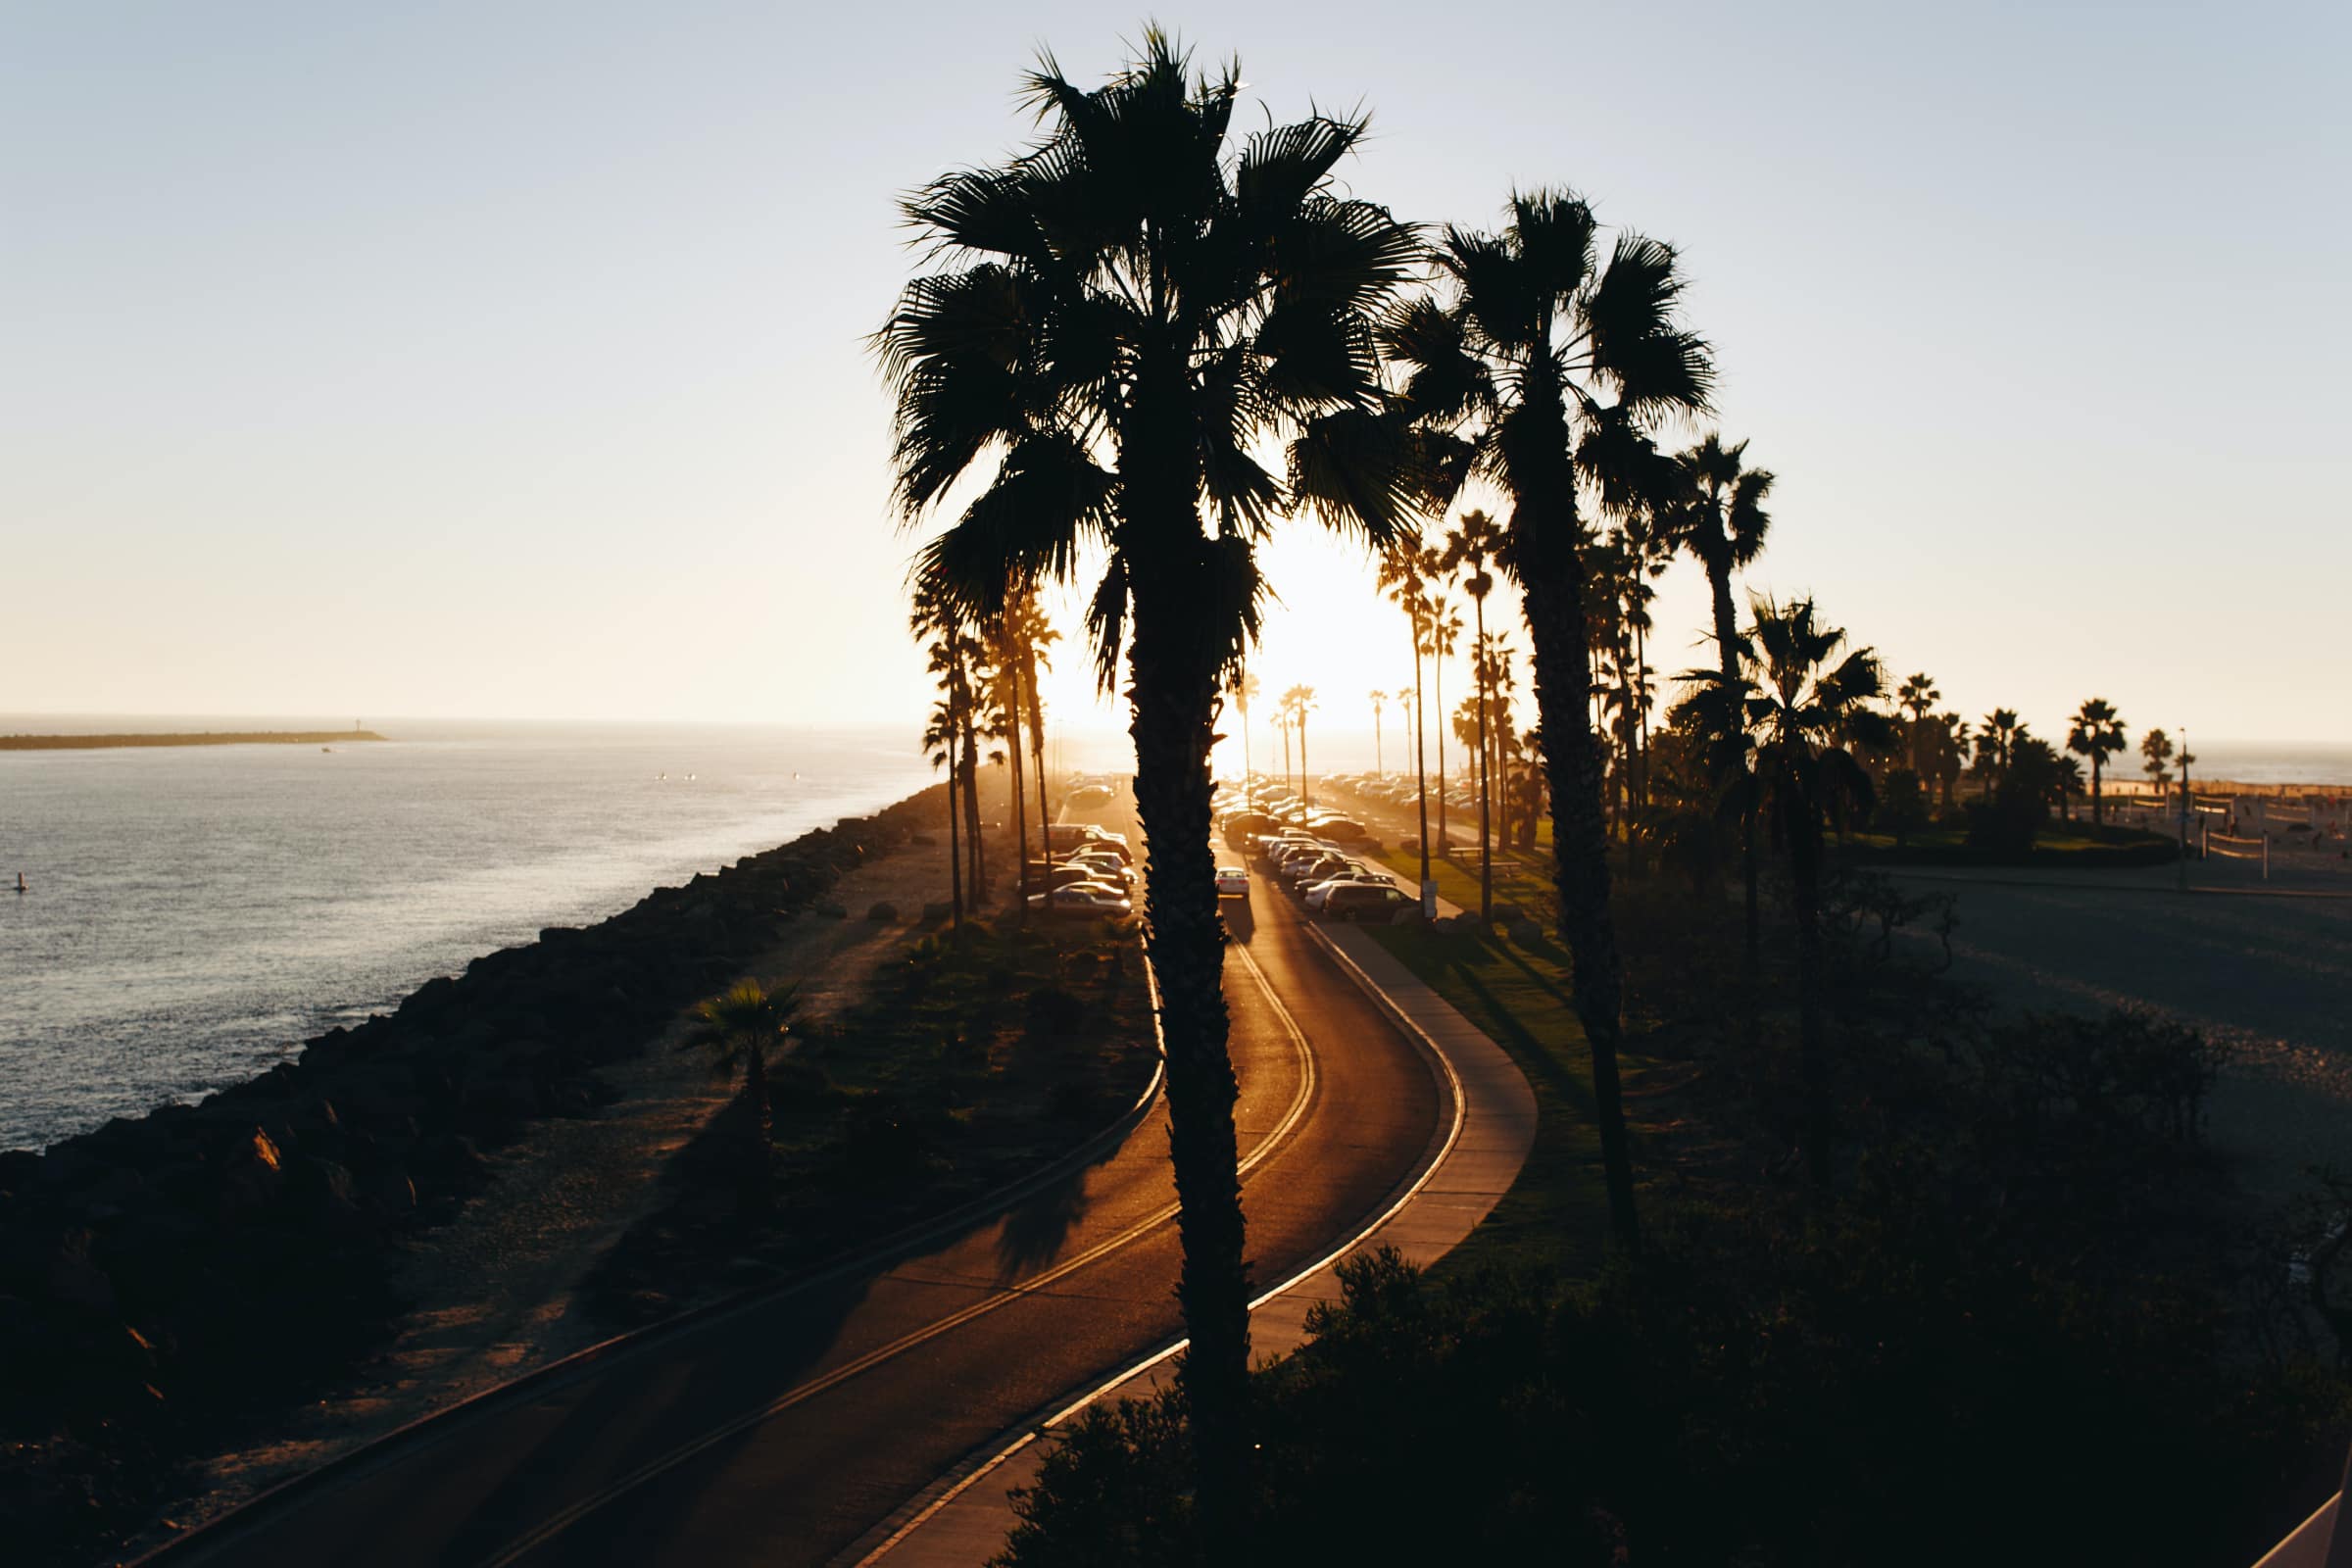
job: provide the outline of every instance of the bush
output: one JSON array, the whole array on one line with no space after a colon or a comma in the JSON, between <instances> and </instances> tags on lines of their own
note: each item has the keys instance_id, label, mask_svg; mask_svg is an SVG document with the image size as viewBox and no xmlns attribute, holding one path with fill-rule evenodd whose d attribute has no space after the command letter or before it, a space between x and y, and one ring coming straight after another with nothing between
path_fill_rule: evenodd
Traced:
<instances>
[{"instance_id":1,"label":"bush","mask_svg":"<svg viewBox=\"0 0 2352 1568\"><path fill-rule=\"evenodd\" d=\"M1027 1031L1034 1037L1059 1039L1076 1035L1083 1028L1087 1014L1086 1005L1077 996L1057 985L1045 985L1031 992L1026 1003Z\"/></svg>"}]
</instances>

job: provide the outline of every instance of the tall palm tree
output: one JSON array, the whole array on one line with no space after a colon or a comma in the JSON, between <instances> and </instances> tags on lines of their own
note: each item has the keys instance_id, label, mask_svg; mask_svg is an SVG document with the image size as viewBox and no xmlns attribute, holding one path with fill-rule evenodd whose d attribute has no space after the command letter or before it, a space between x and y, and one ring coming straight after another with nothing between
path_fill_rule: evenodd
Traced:
<instances>
[{"instance_id":1,"label":"tall palm tree","mask_svg":"<svg viewBox=\"0 0 2352 1568\"><path fill-rule=\"evenodd\" d=\"M1368 692L1368 699L1373 712L1376 755L1375 777L1385 776L1385 707L1389 695L1383 690L1376 688Z\"/></svg>"},{"instance_id":2,"label":"tall palm tree","mask_svg":"<svg viewBox=\"0 0 2352 1568\"><path fill-rule=\"evenodd\" d=\"M1825 1034L1821 885L1826 829L1866 816L1874 798L1869 772L1859 756L1891 743L1891 721L1873 706L1884 691L1884 673L1870 649L1845 652L1846 633L1822 623L1811 599L1782 607L1761 596L1755 600L1746 671L1730 683L1713 671L1685 706L1698 705L1700 721L1719 730L1727 724L1746 734L1761 810L1773 840L1788 857L1799 952L1800 1055L1805 1103L1805 1149L1811 1180L1822 1186L1830 1181L1832 1125Z\"/></svg>"},{"instance_id":3,"label":"tall palm tree","mask_svg":"<svg viewBox=\"0 0 2352 1568\"><path fill-rule=\"evenodd\" d=\"M1424 595L1420 608L1424 652L1430 659L1433 701L1443 715L1443 661L1456 653L1464 623L1442 592ZM1450 853L1446 777L1446 728L1442 722L1438 729L1438 840L1442 853Z\"/></svg>"},{"instance_id":4,"label":"tall palm tree","mask_svg":"<svg viewBox=\"0 0 2352 1568\"><path fill-rule=\"evenodd\" d=\"M1240 717L1245 750L1245 801L1250 786L1253 781L1253 768L1250 760L1250 707L1262 690L1260 679L1255 673L1243 667L1235 669L1228 679L1228 690Z\"/></svg>"},{"instance_id":5,"label":"tall palm tree","mask_svg":"<svg viewBox=\"0 0 2352 1568\"><path fill-rule=\"evenodd\" d=\"M2123 722L2114 707L2104 699L2092 698L2082 704L2071 720L2067 749L2088 760L2091 773L2091 802L2094 827L2103 824L2101 785L2106 758L2127 749L2128 741Z\"/></svg>"},{"instance_id":6,"label":"tall palm tree","mask_svg":"<svg viewBox=\"0 0 2352 1568\"><path fill-rule=\"evenodd\" d=\"M1744 466L1746 440L1725 447L1718 432L1711 432L1693 447L1676 456L1690 498L1681 512L1681 534L1686 548L1701 563L1709 581L1719 672L1727 682L1739 679L1741 655L1731 575L1751 565L1762 551L1772 521L1763 505L1776 479L1772 471ZM1759 857L1753 800L1741 821L1742 879L1745 959L1751 979L1760 956Z\"/></svg>"},{"instance_id":7,"label":"tall palm tree","mask_svg":"<svg viewBox=\"0 0 2352 1568\"><path fill-rule=\"evenodd\" d=\"M2026 733L2017 710L1997 709L1984 717L1977 733L1976 744L1978 760L1991 771L1995 783L2008 772L2013 758L2017 740Z\"/></svg>"},{"instance_id":8,"label":"tall palm tree","mask_svg":"<svg viewBox=\"0 0 2352 1568\"><path fill-rule=\"evenodd\" d=\"M1482 763L1488 778L1501 781L1500 788L1490 787L1494 812L1493 842L1508 847L1510 818L1508 748L1516 743L1508 704L1516 683L1511 669L1512 650L1501 633L1483 635L1474 651L1476 674L1484 689L1487 738L1482 750L1487 754Z\"/></svg>"},{"instance_id":9,"label":"tall palm tree","mask_svg":"<svg viewBox=\"0 0 2352 1568\"><path fill-rule=\"evenodd\" d=\"M766 1076L766 1056L788 1034L800 1008L797 983L770 991L754 979L744 979L718 997L703 1001L693 1009L697 1023L684 1045L706 1051L714 1071L731 1080L739 1070L743 1078L745 1144L741 1168L745 1195L754 1206L764 1206L772 1198L772 1111Z\"/></svg>"},{"instance_id":10,"label":"tall palm tree","mask_svg":"<svg viewBox=\"0 0 2352 1568\"><path fill-rule=\"evenodd\" d=\"M1009 586L1003 603L981 621L981 632L988 660L983 683L993 717L992 736L1005 742L1004 756L1008 764L1009 804L1015 828L1016 912L1025 918L1030 885L1026 804L1027 796L1022 732L1026 705L1022 679L1024 664L1017 639L1023 629L1018 611L1025 594L1017 582Z\"/></svg>"},{"instance_id":11,"label":"tall palm tree","mask_svg":"<svg viewBox=\"0 0 2352 1568\"><path fill-rule=\"evenodd\" d=\"M1408 712L1412 729L1412 753L1416 783L1420 870L1419 887L1423 918L1436 915L1436 887L1431 864L1425 736L1422 709L1422 676L1425 649L1425 576L1422 564L1429 555L1421 546L1417 534L1405 534L1381 553L1377 561L1379 588L1406 612L1411 632L1414 660ZM1408 695L1400 690L1400 701Z\"/></svg>"},{"instance_id":12,"label":"tall palm tree","mask_svg":"<svg viewBox=\"0 0 2352 1568\"><path fill-rule=\"evenodd\" d=\"M1483 925L1493 920L1492 806L1488 773L1488 694L1485 660L1488 649L1483 607L1496 580L1489 567L1506 541L1500 526L1481 509L1463 514L1458 524L1446 532L1441 566L1449 574L1460 573L1461 585L1473 601L1475 616L1474 682L1477 716L1476 741L1479 756L1481 896L1480 917Z\"/></svg>"},{"instance_id":13,"label":"tall palm tree","mask_svg":"<svg viewBox=\"0 0 2352 1568\"><path fill-rule=\"evenodd\" d=\"M1379 548L1399 531L1423 494L1410 428L1384 389L1372 327L1425 260L1415 233L1379 207L1337 191L1332 172L1364 135L1364 121L1321 116L1230 138L1239 66L1194 76L1187 52L1153 27L1129 66L1090 92L1043 58L1024 87L1046 134L1006 165L951 172L908 197L904 211L942 270L910 281L874 344L896 397L896 501L912 522L977 466L980 492L924 556L973 595L1000 593L1004 577L1068 579L1082 557L1107 560L1087 618L1101 685L1113 687L1124 650L1136 759L1135 793L1147 848L1145 916L1148 950L1159 978L1183 1264L1179 1293L1191 1338L1187 1380L1203 1533L1212 1554L1238 1554L1248 1473L1249 1288L1221 973L1223 939L1210 847L1208 752L1221 691L1255 637L1264 588L1255 552L1278 518L1303 511ZM1287 472L1271 473L1254 454L1286 441Z\"/></svg>"},{"instance_id":14,"label":"tall palm tree","mask_svg":"<svg viewBox=\"0 0 2352 1568\"><path fill-rule=\"evenodd\" d=\"M1640 1247L1618 1068L1623 972L1611 916L1599 746L1591 717L1579 469L1606 487L1624 480L1628 448L1649 450L1639 426L1653 418L1704 410L1711 373L1704 345L1673 321L1682 285L1671 247L1620 232L1605 268L1597 263L1597 223L1588 204L1568 193L1538 191L1514 197L1502 233L1447 229L1437 258L1449 287L1446 299L1417 301L1391 314L1383 335L1393 357L1413 368L1404 396L1416 418L1467 440L1475 465L1510 497L1509 545L1500 563L1521 586L1554 824L1554 866L1563 929L1572 951L1574 1002L1592 1053L1595 1097L1614 1239L1629 1253Z\"/></svg>"},{"instance_id":15,"label":"tall palm tree","mask_svg":"<svg viewBox=\"0 0 2352 1568\"><path fill-rule=\"evenodd\" d=\"M932 767L947 769L947 801L950 834L951 906L953 924L959 929L964 910L958 810L956 744L961 732L951 703L944 698L934 706L930 721L920 740Z\"/></svg>"},{"instance_id":16,"label":"tall palm tree","mask_svg":"<svg viewBox=\"0 0 2352 1568\"><path fill-rule=\"evenodd\" d=\"M1897 689L1895 703L1908 716L1909 766L1924 781L1930 773L1926 753L1928 737L1926 732L1928 715L1942 698L1933 678L1924 672L1916 672L1905 679Z\"/></svg>"},{"instance_id":17,"label":"tall palm tree","mask_svg":"<svg viewBox=\"0 0 2352 1568\"><path fill-rule=\"evenodd\" d=\"M1051 646L1059 640L1059 634L1043 612L1041 600L1033 587L1024 587L1012 601L1016 645L1021 659L1039 810L1041 858L1051 859L1053 810L1050 803L1045 757L1045 723L1038 672L1051 667Z\"/></svg>"},{"instance_id":18,"label":"tall palm tree","mask_svg":"<svg viewBox=\"0 0 2352 1568\"><path fill-rule=\"evenodd\" d=\"M1311 778L1308 770L1306 733L1308 715L1316 706L1314 688L1303 685L1295 685L1282 694L1281 707L1291 728L1297 735L1298 746L1298 774L1302 808L1312 810Z\"/></svg>"}]
</instances>

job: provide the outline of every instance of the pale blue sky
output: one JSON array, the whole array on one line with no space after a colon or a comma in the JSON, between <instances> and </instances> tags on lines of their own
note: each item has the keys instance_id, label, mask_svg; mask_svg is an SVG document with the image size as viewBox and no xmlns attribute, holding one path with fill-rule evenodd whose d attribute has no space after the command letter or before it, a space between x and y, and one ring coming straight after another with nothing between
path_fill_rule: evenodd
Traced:
<instances>
[{"instance_id":1,"label":"pale blue sky","mask_svg":"<svg viewBox=\"0 0 2352 1568\"><path fill-rule=\"evenodd\" d=\"M0 121L0 710L842 719L913 711L923 685L895 596L908 542L886 517L886 407L860 344L908 272L892 197L950 164L994 158L1025 137L1010 95L1039 41L1083 79L1112 65L1144 13L1085 6L413 5L70 3L6 7ZM1208 5L1159 13L1208 56L1234 51L1274 114L1367 104L1377 137L1346 177L1413 220L1489 221L1512 182L1565 182L1688 254L1692 320L1720 350L1722 425L1782 476L1760 587L1806 592L1903 671L1928 668L1965 713L2017 706L2046 733L2084 695L2195 734L2352 740L2344 612L2352 565L2341 454L2347 411L2351 9L2339 5L1895 7ZM1362 685L1404 681L1403 637L1350 557L1302 536L1271 556L1284 603L1262 659L1268 684L1317 683L1346 710ZM1660 605L1659 666L1698 662L1699 584L1682 567Z\"/></svg>"}]
</instances>

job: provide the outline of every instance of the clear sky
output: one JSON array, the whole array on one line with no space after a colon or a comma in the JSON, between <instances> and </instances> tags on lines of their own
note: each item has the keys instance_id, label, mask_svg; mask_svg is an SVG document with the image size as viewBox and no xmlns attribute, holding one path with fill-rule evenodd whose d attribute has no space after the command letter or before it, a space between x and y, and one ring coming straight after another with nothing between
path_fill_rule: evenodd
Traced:
<instances>
[{"instance_id":1,"label":"clear sky","mask_svg":"<svg viewBox=\"0 0 2352 1568\"><path fill-rule=\"evenodd\" d=\"M924 684L897 595L910 542L886 514L887 405L862 347L911 268L892 198L950 165L997 158L1026 137L1011 93L1039 42L1083 80L1112 66L1143 16L1089 5L279 4L58 2L6 7L0 121L0 711L407 714L838 720L916 713ZM1692 321L1718 346L1722 427L1781 476L1759 587L1818 599L1901 673L1925 668L1965 714L2010 705L2048 734L2083 696L2109 696L2130 721L2218 736L2352 741L2352 490L2341 477L2352 347L2350 8L2340 5L1280 5L1259 1L1159 13L1208 57L1235 52L1272 114L1366 105L1377 138L1344 173L1355 190L1416 220L1489 222L1513 182L1574 184L1617 221L1684 246ZM1260 662L1267 685L1316 684L1335 723L1409 676L1404 630L1358 560L1300 526L1269 558L1282 601ZM1653 661L1667 672L1701 662L1702 585L1687 565L1667 582ZM1061 659L1064 714L1092 701L1075 653Z\"/></svg>"}]
</instances>

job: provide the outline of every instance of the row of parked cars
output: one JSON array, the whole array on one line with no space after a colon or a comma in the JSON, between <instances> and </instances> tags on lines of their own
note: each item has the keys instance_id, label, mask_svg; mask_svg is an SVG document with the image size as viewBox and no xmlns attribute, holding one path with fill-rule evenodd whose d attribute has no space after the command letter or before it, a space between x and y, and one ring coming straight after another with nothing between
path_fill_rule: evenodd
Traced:
<instances>
[{"instance_id":1,"label":"row of parked cars","mask_svg":"<svg viewBox=\"0 0 2352 1568\"><path fill-rule=\"evenodd\" d=\"M1417 902L1384 866L1349 852L1346 846L1299 827L1287 827L1256 835L1252 845L1279 882L1302 900L1307 908L1329 919L1387 922Z\"/></svg>"},{"instance_id":2,"label":"row of parked cars","mask_svg":"<svg viewBox=\"0 0 2352 1568\"><path fill-rule=\"evenodd\" d=\"M1045 915L1076 918L1116 919L1133 915L1134 856L1125 836L1091 824L1063 822L1048 827L1047 859L1029 863L1029 881L1045 888L1027 899L1031 909Z\"/></svg>"},{"instance_id":3,"label":"row of parked cars","mask_svg":"<svg viewBox=\"0 0 2352 1568\"><path fill-rule=\"evenodd\" d=\"M1416 806L1420 793L1414 775L1367 773L1329 776L1319 782L1384 805L1407 808ZM1474 788L1466 783L1452 783L1444 792L1444 799L1453 808L1466 810L1475 808L1477 802ZM1428 800L1434 808L1441 796L1434 774L1429 780Z\"/></svg>"}]
</instances>

